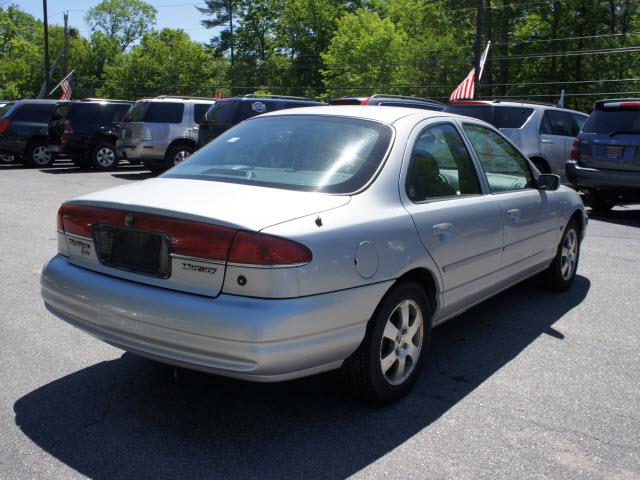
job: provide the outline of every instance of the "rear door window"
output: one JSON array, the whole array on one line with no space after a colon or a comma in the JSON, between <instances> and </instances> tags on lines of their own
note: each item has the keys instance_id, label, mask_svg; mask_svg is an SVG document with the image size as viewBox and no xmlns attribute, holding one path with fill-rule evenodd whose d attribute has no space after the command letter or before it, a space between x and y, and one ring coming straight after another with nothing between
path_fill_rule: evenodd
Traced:
<instances>
[{"instance_id":1,"label":"rear door window","mask_svg":"<svg viewBox=\"0 0 640 480\"><path fill-rule=\"evenodd\" d=\"M500 106L494 106L493 111L493 120L491 123L497 128L509 128L516 129L521 128L530 117L534 111L532 108Z\"/></svg>"},{"instance_id":2,"label":"rear door window","mask_svg":"<svg viewBox=\"0 0 640 480\"><path fill-rule=\"evenodd\" d=\"M576 127L577 127L570 113L556 110L546 110L544 114L541 126L540 133L562 136L577 136Z\"/></svg>"},{"instance_id":3,"label":"rear door window","mask_svg":"<svg viewBox=\"0 0 640 480\"><path fill-rule=\"evenodd\" d=\"M23 104L16 112L13 116L12 121L20 122L41 123L48 123L50 117L56 105L52 103L48 104Z\"/></svg>"},{"instance_id":4,"label":"rear door window","mask_svg":"<svg viewBox=\"0 0 640 480\"><path fill-rule=\"evenodd\" d=\"M67 119L73 124L78 126L90 124L91 125L99 123L101 121L105 106L97 103L77 103L72 105L67 115Z\"/></svg>"},{"instance_id":5,"label":"rear door window","mask_svg":"<svg viewBox=\"0 0 640 480\"><path fill-rule=\"evenodd\" d=\"M184 104L180 103L158 102L148 102L144 116L144 121L151 123L181 123L184 110Z\"/></svg>"},{"instance_id":6,"label":"rear door window","mask_svg":"<svg viewBox=\"0 0 640 480\"><path fill-rule=\"evenodd\" d=\"M194 104L194 122L200 125L206 122L205 115L207 111L211 105L209 104Z\"/></svg>"}]
</instances>

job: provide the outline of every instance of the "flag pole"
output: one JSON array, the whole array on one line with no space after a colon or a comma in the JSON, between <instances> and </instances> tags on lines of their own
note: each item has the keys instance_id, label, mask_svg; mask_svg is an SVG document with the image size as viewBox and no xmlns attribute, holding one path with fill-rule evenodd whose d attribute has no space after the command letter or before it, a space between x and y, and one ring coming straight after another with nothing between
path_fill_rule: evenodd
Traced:
<instances>
[{"instance_id":1,"label":"flag pole","mask_svg":"<svg viewBox=\"0 0 640 480\"><path fill-rule=\"evenodd\" d=\"M58 87L74 73L74 70L72 70L69 74L62 79L49 93L48 96L52 94Z\"/></svg>"}]
</instances>

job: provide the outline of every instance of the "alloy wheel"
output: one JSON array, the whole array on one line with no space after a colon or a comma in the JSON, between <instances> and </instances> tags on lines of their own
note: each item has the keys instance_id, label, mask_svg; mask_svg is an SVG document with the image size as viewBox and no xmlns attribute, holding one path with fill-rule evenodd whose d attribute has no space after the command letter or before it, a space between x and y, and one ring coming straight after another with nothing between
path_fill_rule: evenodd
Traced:
<instances>
[{"instance_id":1,"label":"alloy wheel","mask_svg":"<svg viewBox=\"0 0 640 480\"><path fill-rule=\"evenodd\" d=\"M51 155L47 148L42 145L37 145L33 150L32 155L32 159L35 164L41 166L45 166L49 164L51 159Z\"/></svg>"},{"instance_id":2,"label":"alloy wheel","mask_svg":"<svg viewBox=\"0 0 640 480\"><path fill-rule=\"evenodd\" d=\"M101 147L96 153L96 160L97 164L104 168L108 168L112 166L116 160L116 156L114 150L110 148L106 147Z\"/></svg>"},{"instance_id":3,"label":"alloy wheel","mask_svg":"<svg viewBox=\"0 0 640 480\"><path fill-rule=\"evenodd\" d=\"M190 154L190 152L186 150L180 150L174 155L173 160L174 165L176 165L180 163L186 159Z\"/></svg>"},{"instance_id":4,"label":"alloy wheel","mask_svg":"<svg viewBox=\"0 0 640 480\"><path fill-rule=\"evenodd\" d=\"M400 302L388 317L384 330L380 347L380 366L384 377L391 385L400 385L410 376L417 364L422 347L424 323L422 313L418 304L412 300L407 299Z\"/></svg>"},{"instance_id":5,"label":"alloy wheel","mask_svg":"<svg viewBox=\"0 0 640 480\"><path fill-rule=\"evenodd\" d=\"M576 231L573 229L569 229L566 233L562 243L561 256L561 272L564 280L568 280L574 272L577 260L578 250L578 243Z\"/></svg>"}]
</instances>

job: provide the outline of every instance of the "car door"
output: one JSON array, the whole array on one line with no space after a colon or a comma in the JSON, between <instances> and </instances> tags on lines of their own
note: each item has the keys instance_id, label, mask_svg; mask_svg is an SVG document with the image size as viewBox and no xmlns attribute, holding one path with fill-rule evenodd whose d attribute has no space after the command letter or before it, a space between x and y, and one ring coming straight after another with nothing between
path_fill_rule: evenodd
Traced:
<instances>
[{"instance_id":1,"label":"car door","mask_svg":"<svg viewBox=\"0 0 640 480\"><path fill-rule=\"evenodd\" d=\"M477 168L456 125L450 122L433 124L429 121L416 127L411 135L403 164L407 166L401 188L403 202L413 219L421 240L437 266L443 282L446 308L453 311L480 298L493 284L490 275L500 269L503 230L498 200L489 195L484 195L479 178Z\"/></svg>"},{"instance_id":2,"label":"car door","mask_svg":"<svg viewBox=\"0 0 640 480\"><path fill-rule=\"evenodd\" d=\"M560 110L546 109L543 115L540 128L540 150L542 154L547 160L551 169L551 173L558 174L564 179L564 166L569 157L573 140L577 133L576 129L577 125L570 112Z\"/></svg>"},{"instance_id":3,"label":"car door","mask_svg":"<svg viewBox=\"0 0 640 480\"><path fill-rule=\"evenodd\" d=\"M492 195L499 203L504 231L502 247L502 280L522 273L546 261L554 256L557 245L559 222L559 210L555 192L536 189L536 182L528 161L517 149L495 130L478 124L463 123L463 128L473 148L481 166Z\"/></svg>"}]
</instances>

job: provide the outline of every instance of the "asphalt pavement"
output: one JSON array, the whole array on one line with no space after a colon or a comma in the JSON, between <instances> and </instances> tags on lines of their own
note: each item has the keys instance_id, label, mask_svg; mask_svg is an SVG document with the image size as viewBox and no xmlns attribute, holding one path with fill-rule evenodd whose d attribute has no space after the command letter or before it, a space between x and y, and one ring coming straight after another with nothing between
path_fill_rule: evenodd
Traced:
<instances>
[{"instance_id":1,"label":"asphalt pavement","mask_svg":"<svg viewBox=\"0 0 640 480\"><path fill-rule=\"evenodd\" d=\"M591 218L574 287L564 294L550 294L534 281L525 282L478 306L435 330L429 364L410 396L387 408L373 408L346 395L335 372L279 384L254 384L161 365L108 346L46 313L40 297L39 277L42 266L56 252L55 215L60 202L77 195L150 177L149 173L137 167L123 167L113 172L81 171L66 165L39 171L0 164L0 292L0 479L161 479L165 478L280 479L384 478L389 479L640 479L640 207L617 207L610 216Z\"/></svg>"}]
</instances>

